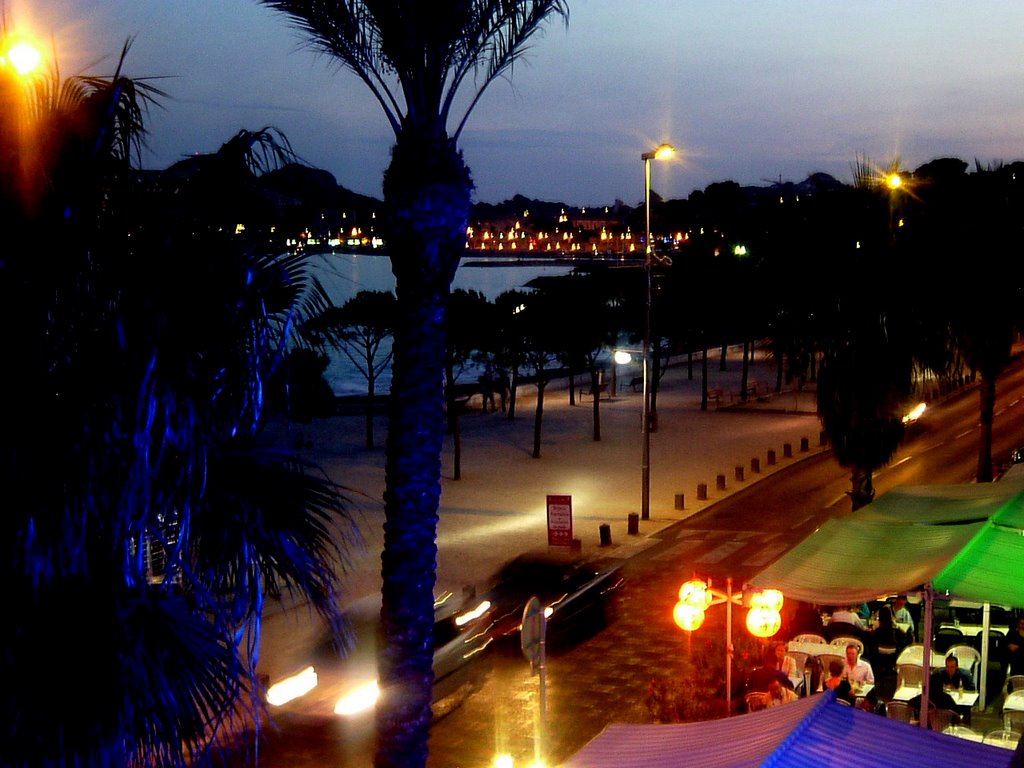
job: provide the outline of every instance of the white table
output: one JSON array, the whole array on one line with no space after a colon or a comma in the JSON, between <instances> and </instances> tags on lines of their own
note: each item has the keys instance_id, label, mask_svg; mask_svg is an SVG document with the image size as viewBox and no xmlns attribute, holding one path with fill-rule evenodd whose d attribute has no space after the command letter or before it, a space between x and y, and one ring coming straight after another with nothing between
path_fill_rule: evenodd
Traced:
<instances>
[{"instance_id":1,"label":"white table","mask_svg":"<svg viewBox=\"0 0 1024 768\"><path fill-rule=\"evenodd\" d=\"M975 637L981 634L984 628L979 624L964 624L950 623L946 622L939 625L939 629L952 628L959 629L965 637ZM1008 631L1008 627L1000 625L990 625L990 631L999 632L1005 636Z\"/></svg>"},{"instance_id":2,"label":"white table","mask_svg":"<svg viewBox=\"0 0 1024 768\"><path fill-rule=\"evenodd\" d=\"M911 664L919 666L923 665L923 647L916 645L911 645L903 649L897 658L896 664ZM934 669L939 669L944 667L945 663L945 654L932 649L930 661L930 666Z\"/></svg>"},{"instance_id":3,"label":"white table","mask_svg":"<svg viewBox=\"0 0 1024 768\"><path fill-rule=\"evenodd\" d=\"M1003 710L1024 711L1024 689L1018 689L1007 695L1003 704Z\"/></svg>"},{"instance_id":4,"label":"white table","mask_svg":"<svg viewBox=\"0 0 1024 768\"><path fill-rule=\"evenodd\" d=\"M973 707L979 697L979 693L976 691L947 690L946 693L948 693L958 707ZM892 696L893 700L908 701L923 694L923 690L921 686L915 686L905 685L897 689Z\"/></svg>"}]
</instances>

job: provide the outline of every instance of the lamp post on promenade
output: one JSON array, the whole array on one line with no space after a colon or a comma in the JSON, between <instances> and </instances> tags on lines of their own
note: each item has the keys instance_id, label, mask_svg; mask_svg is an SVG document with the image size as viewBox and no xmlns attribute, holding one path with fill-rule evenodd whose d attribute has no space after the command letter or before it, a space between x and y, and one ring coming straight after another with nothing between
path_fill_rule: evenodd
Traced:
<instances>
[{"instance_id":1,"label":"lamp post on promenade","mask_svg":"<svg viewBox=\"0 0 1024 768\"><path fill-rule=\"evenodd\" d=\"M642 466L641 520L650 520L650 448L651 416L650 412L651 396L648 371L651 339L651 311L652 279L651 275L653 250L651 242L650 221L651 207L650 203L651 191L651 161L657 159L666 159L674 156L675 148L668 144L663 144L652 150L641 154L644 165L645 205L645 237L644 270L645 294L643 356L643 402L642 423L643 443Z\"/></svg>"}]
</instances>

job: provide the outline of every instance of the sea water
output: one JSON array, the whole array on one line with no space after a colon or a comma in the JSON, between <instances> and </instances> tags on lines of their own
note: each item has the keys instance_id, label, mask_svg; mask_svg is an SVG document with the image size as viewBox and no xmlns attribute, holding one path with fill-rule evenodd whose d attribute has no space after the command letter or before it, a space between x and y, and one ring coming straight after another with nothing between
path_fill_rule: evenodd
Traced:
<instances>
[{"instance_id":1,"label":"sea water","mask_svg":"<svg viewBox=\"0 0 1024 768\"><path fill-rule=\"evenodd\" d=\"M327 252L313 255L310 260L311 271L321 282L334 304L340 306L361 291L394 291L395 282L388 256L383 254L360 254ZM574 266L566 263L544 264L512 258L480 258L475 256L464 260L457 271L452 285L453 289L476 290L492 301L504 291L524 288L535 277L568 274ZM329 363L325 376L336 396L366 395L367 381L341 350L328 349ZM390 387L390 370L386 370L376 381L377 394L386 394ZM381 346L379 354L382 358L391 348L387 339Z\"/></svg>"}]
</instances>

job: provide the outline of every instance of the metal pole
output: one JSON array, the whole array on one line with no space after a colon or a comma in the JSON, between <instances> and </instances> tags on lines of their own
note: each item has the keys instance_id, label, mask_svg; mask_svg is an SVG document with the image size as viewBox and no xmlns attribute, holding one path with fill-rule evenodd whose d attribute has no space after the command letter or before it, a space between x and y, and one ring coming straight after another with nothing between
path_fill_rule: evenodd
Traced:
<instances>
[{"instance_id":1,"label":"metal pole","mask_svg":"<svg viewBox=\"0 0 1024 768\"><path fill-rule=\"evenodd\" d=\"M726 687L727 709L727 716L731 716L732 712L732 658L733 654L732 641L732 577L727 577L727 589L726 593L727 597L726 638Z\"/></svg>"},{"instance_id":2,"label":"metal pole","mask_svg":"<svg viewBox=\"0 0 1024 768\"><path fill-rule=\"evenodd\" d=\"M924 598L922 670L923 678L921 705L919 716L919 723L922 728L928 728L930 701L931 655L933 632L933 586L929 583L924 585Z\"/></svg>"},{"instance_id":3,"label":"metal pole","mask_svg":"<svg viewBox=\"0 0 1024 768\"><path fill-rule=\"evenodd\" d=\"M643 357L643 393L642 426L643 441L641 519L650 520L650 391L648 370L651 337L651 269L650 216L651 177L651 165L652 153L644 153L642 157L644 162L645 180L645 212L646 228L644 265L645 295Z\"/></svg>"}]
</instances>

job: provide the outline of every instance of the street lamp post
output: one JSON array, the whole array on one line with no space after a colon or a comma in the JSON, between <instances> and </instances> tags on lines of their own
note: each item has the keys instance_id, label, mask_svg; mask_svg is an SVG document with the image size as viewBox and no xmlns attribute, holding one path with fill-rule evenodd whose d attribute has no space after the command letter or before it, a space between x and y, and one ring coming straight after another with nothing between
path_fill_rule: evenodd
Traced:
<instances>
[{"instance_id":1,"label":"street lamp post","mask_svg":"<svg viewBox=\"0 0 1024 768\"><path fill-rule=\"evenodd\" d=\"M663 144L653 150L642 153L641 157L644 164L645 206L645 242L644 265L645 294L643 356L643 398L642 421L643 446L642 459L641 520L650 520L650 469L651 395L649 381L649 362L651 338L652 260L652 249L650 228L651 160L669 158L675 154L674 146Z\"/></svg>"}]
</instances>

